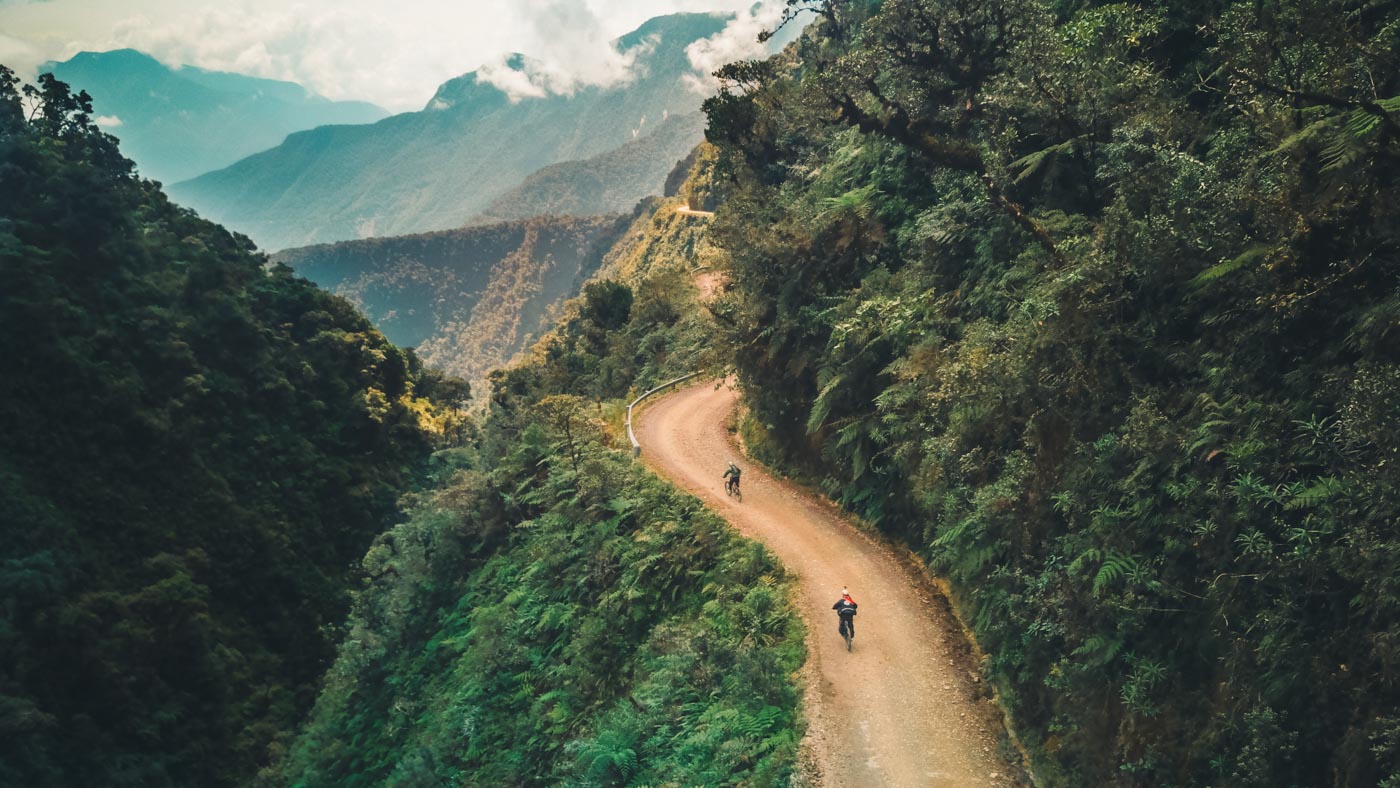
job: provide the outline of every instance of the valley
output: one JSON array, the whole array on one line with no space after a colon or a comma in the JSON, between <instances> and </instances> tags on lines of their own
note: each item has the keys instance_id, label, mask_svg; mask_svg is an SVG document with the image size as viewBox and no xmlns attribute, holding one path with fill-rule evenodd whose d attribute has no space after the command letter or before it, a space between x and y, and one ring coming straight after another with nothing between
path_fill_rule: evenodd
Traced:
<instances>
[{"instance_id":1,"label":"valley","mask_svg":"<svg viewBox=\"0 0 1400 788\"><path fill-rule=\"evenodd\" d=\"M1324 2L1115 5L1039 0L785 0L699 12L676 0L651 12L589 2L383 10L316 0L234 25L236 10L130 1L132 9L54 0L0 5L0 56L51 69L34 77L0 65L0 350L0 494L0 785L150 786L1075 786L1233 788L1400 786L1400 535L1400 8ZM407 84L418 110L396 114L253 73L294 77L331 95L390 95ZM500 37L499 51L426 50L482 24ZM852 646L841 641L831 605L846 587L860 604ZM138 48L189 56L236 70L172 66ZM722 494L728 463L743 467L742 498ZM390 28L425 51L383 51Z\"/></svg>"}]
</instances>

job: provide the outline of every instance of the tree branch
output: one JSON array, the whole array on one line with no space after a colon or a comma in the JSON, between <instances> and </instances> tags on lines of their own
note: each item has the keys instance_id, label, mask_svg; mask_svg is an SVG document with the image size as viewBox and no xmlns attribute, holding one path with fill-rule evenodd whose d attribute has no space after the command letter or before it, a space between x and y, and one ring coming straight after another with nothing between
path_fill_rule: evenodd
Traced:
<instances>
[{"instance_id":1,"label":"tree branch","mask_svg":"<svg viewBox=\"0 0 1400 788\"><path fill-rule=\"evenodd\" d=\"M1065 267L1068 262L1047 229L1021 206L1006 195L988 172L980 153L972 146L962 142L950 143L915 126L903 111L886 103L885 107L891 111L891 120L884 121L863 110L850 95L834 97L839 117L864 132L888 137L920 153L938 165L957 170L976 173L981 180L992 202L1019 226L1033 237L1051 256L1057 268Z\"/></svg>"},{"instance_id":2,"label":"tree branch","mask_svg":"<svg viewBox=\"0 0 1400 788\"><path fill-rule=\"evenodd\" d=\"M1386 109L1374 101L1360 101L1327 94L1278 86L1249 76L1231 67L1231 72L1242 81L1262 91L1282 97L1308 102L1314 105L1329 106L1341 109L1360 110L1379 118L1384 126L1390 134L1400 136L1400 126Z\"/></svg>"}]
</instances>

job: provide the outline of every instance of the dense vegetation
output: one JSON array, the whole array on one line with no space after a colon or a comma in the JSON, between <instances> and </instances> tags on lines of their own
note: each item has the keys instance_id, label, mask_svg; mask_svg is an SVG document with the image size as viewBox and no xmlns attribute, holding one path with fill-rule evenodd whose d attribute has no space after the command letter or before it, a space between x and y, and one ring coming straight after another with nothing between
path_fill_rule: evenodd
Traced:
<instances>
[{"instance_id":1,"label":"dense vegetation","mask_svg":"<svg viewBox=\"0 0 1400 788\"><path fill-rule=\"evenodd\" d=\"M719 32L727 24L723 16L699 13L657 17L617 41L618 49L636 54L635 78L620 86L582 88L567 95L509 96L478 71L445 82L423 110L397 115L371 125L327 127L291 135L283 144L218 171L171 187L174 199L272 249L358 238L407 234L459 227L488 209L494 201L546 166L590 159L659 132L664 118L696 113L701 99L680 82L692 69L685 51L690 44ZM657 158L646 166L665 169L678 158L669 137L660 144L639 146L629 151ZM518 56L507 64L524 83L537 64ZM634 173L613 166L595 172L631 182Z\"/></svg>"},{"instance_id":2,"label":"dense vegetation","mask_svg":"<svg viewBox=\"0 0 1400 788\"><path fill-rule=\"evenodd\" d=\"M716 308L729 330L752 415L749 437L774 460L810 474L850 507L914 546L953 582L1001 690L1049 785L1400 785L1400 534L1400 368L1396 341L1400 315L1400 6L1392 2L1230 2L1107 4L1069 0L788 1L794 12L815 11L820 23L785 60L726 67L727 89L707 106L727 193L714 230L735 288Z\"/></svg>"},{"instance_id":3,"label":"dense vegetation","mask_svg":"<svg viewBox=\"0 0 1400 788\"><path fill-rule=\"evenodd\" d=\"M742 542L721 520L630 463L626 453L605 446L584 402L558 396L535 404L548 428L534 424L510 436L508 455L489 459L490 473L464 469L453 482L417 504L411 519L380 539L364 561L369 583L359 597L348 638L311 720L277 781L310 786L468 784L775 784L793 765L796 745L794 672L801 660L801 634L774 561L755 544Z\"/></svg>"},{"instance_id":4,"label":"dense vegetation","mask_svg":"<svg viewBox=\"0 0 1400 788\"><path fill-rule=\"evenodd\" d=\"M111 132L120 140L123 154L135 161L142 177L167 183L188 179L229 165L245 157L280 144L288 134L324 125L373 123L389 114L384 109L361 101L331 101L297 84L184 66L174 70L142 52L126 49L107 52L81 52L64 62L44 64L40 69L93 96L95 118L105 117Z\"/></svg>"},{"instance_id":5,"label":"dense vegetation","mask_svg":"<svg viewBox=\"0 0 1400 788\"><path fill-rule=\"evenodd\" d=\"M403 346L414 346L424 362L479 384L488 371L501 366L543 332L563 300L577 294L582 282L598 270L604 257L629 222L626 217L608 216L587 218L547 217L416 235L343 242L285 251L275 257L312 281L349 300L371 318L391 340Z\"/></svg>"},{"instance_id":6,"label":"dense vegetation","mask_svg":"<svg viewBox=\"0 0 1400 788\"><path fill-rule=\"evenodd\" d=\"M706 229L702 221L675 212L685 201L677 197L648 200L640 209L630 228L608 253L596 279L584 287L582 295L565 305L557 326L537 343L521 363L491 373L493 403L508 410L552 394L569 394L597 402L622 399L665 381L690 372L721 369L728 361L723 348L715 346L716 326L708 307L701 305L694 281L697 271L706 269L715 251L706 240Z\"/></svg>"},{"instance_id":7,"label":"dense vegetation","mask_svg":"<svg viewBox=\"0 0 1400 788\"><path fill-rule=\"evenodd\" d=\"M491 412L477 449L445 453L458 470L446 485L414 498L410 519L378 540L364 560L365 578L346 639L310 722L270 782L310 786L470 784L477 785L784 785L794 764L798 732L794 672L802 660L801 630L787 602L787 583L769 555L736 535L720 520L630 462L614 419L633 382L695 364L711 331L697 311L687 266L698 235L693 220L675 215L676 199L650 202L596 279L565 310L566 318L521 364L494 374Z\"/></svg>"},{"instance_id":8,"label":"dense vegetation","mask_svg":"<svg viewBox=\"0 0 1400 788\"><path fill-rule=\"evenodd\" d=\"M459 430L464 386L423 370L414 357L392 346L347 304L252 253L250 243L169 203L153 183L138 179L112 139L93 126L91 100L48 76L21 92L11 71L0 67L0 350L8 367L0 379L0 497L5 502L0 567L0 783L7 785L221 785L246 783L311 705L319 678L334 655L336 627L347 613L353 564L395 513L397 499L436 442Z\"/></svg>"}]
</instances>

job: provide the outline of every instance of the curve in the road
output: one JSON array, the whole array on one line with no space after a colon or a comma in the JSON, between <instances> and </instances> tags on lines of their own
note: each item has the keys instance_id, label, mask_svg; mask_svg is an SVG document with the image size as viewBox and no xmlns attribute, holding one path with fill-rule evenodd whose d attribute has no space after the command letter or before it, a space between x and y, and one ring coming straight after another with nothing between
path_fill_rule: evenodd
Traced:
<instances>
[{"instance_id":1,"label":"curve in the road","mask_svg":"<svg viewBox=\"0 0 1400 788\"><path fill-rule=\"evenodd\" d=\"M637 433L644 448L643 459L652 469L707 503L747 536L763 541L798 579L796 601L808 626L808 663L804 670L804 706L808 721L803 760L817 782L825 786L997 786L1022 784L1024 774L999 753L998 741L1005 736L1000 716L976 679L967 644L946 603L923 575L880 541L861 532L832 504L745 461L742 504L724 495L720 477L728 461L742 456L727 428L738 400L732 388L711 383L692 386L656 400L640 415ZM854 650L847 654L831 606L846 585L860 606Z\"/></svg>"}]
</instances>

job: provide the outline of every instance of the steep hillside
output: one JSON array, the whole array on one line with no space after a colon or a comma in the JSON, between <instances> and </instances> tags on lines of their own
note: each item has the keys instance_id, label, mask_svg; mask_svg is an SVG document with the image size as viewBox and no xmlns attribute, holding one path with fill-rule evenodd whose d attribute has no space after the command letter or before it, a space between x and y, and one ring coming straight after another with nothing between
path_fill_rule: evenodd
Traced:
<instances>
[{"instance_id":1,"label":"steep hillside","mask_svg":"<svg viewBox=\"0 0 1400 788\"><path fill-rule=\"evenodd\" d=\"M653 133L587 160L566 162L546 167L530 176L520 185L498 198L470 223L477 224L547 215L573 216L628 212L643 198L662 194L668 174L703 140L705 119L699 112L666 119Z\"/></svg>"},{"instance_id":2,"label":"steep hillside","mask_svg":"<svg viewBox=\"0 0 1400 788\"><path fill-rule=\"evenodd\" d=\"M415 347L425 362L480 383L490 369L501 366L543 328L542 321L562 299L575 295L583 280L592 275L627 221L618 217L564 218L548 217L427 234L347 242L289 250L276 258L309 279L356 304L395 343Z\"/></svg>"},{"instance_id":3,"label":"steep hillside","mask_svg":"<svg viewBox=\"0 0 1400 788\"><path fill-rule=\"evenodd\" d=\"M335 102L314 94L296 84L186 67L173 69L140 52L128 49L105 52L83 52L66 61L46 64L40 69L91 95L99 124L121 141L123 153L134 160L142 176L168 183L188 179L229 165L249 155L276 146L291 133L325 125L371 123L388 115L383 109L363 102Z\"/></svg>"},{"instance_id":4,"label":"steep hillside","mask_svg":"<svg viewBox=\"0 0 1400 788\"><path fill-rule=\"evenodd\" d=\"M6 502L0 553L0 785L247 785L308 708L337 641L335 629L347 611L353 564L380 531L432 447L460 429L463 386L422 369L415 358L393 346L350 306L248 250L245 241L169 203L154 184L137 179L111 139L89 123L93 110L52 79L41 79L35 117L29 121L10 70L0 72L0 350L7 366L0 382L0 497Z\"/></svg>"},{"instance_id":5,"label":"steep hillside","mask_svg":"<svg viewBox=\"0 0 1400 788\"><path fill-rule=\"evenodd\" d=\"M305 785L788 785L801 732L794 675L802 660L801 627L790 604L791 584L769 555L699 506L632 463L616 419L635 386L697 363L713 326L697 303L686 251L697 247L695 220L676 215L676 199L646 205L601 273L564 310L565 317L522 363L493 375L492 406L476 451L457 456L461 470L438 490L416 497L410 518L380 539L363 561L368 582L357 601L346 639L310 722L271 777L274 783Z\"/></svg>"},{"instance_id":6,"label":"steep hillside","mask_svg":"<svg viewBox=\"0 0 1400 788\"><path fill-rule=\"evenodd\" d=\"M806 2L823 20L788 61L730 67L730 88L706 106L726 190L711 228L733 289L715 304L751 410L746 443L816 482L886 532L904 539L948 579L987 656L986 672L1011 707L1048 786L1367 786L1400 784L1400 687L1395 670L1400 633L1400 352L1400 11L1394 4L1254 3L1109 5L1030 1L903 0L880 3Z\"/></svg>"},{"instance_id":7,"label":"steep hillside","mask_svg":"<svg viewBox=\"0 0 1400 788\"><path fill-rule=\"evenodd\" d=\"M318 242L413 233L461 226L531 174L551 164L588 159L624 145L635 137L655 134L662 117L694 113L700 100L680 82L691 69L684 51L688 44L719 32L727 20L709 14L683 14L654 19L618 41L618 48L638 55L634 82L611 88L587 87L567 96L525 97L514 101L476 72L445 83L423 111L398 115L368 126L330 127L293 135L278 147L172 188L173 197L204 215L248 235L265 248L275 249ZM532 65L518 56L508 65L523 73ZM667 166L675 161L668 147L657 146Z\"/></svg>"}]
</instances>

